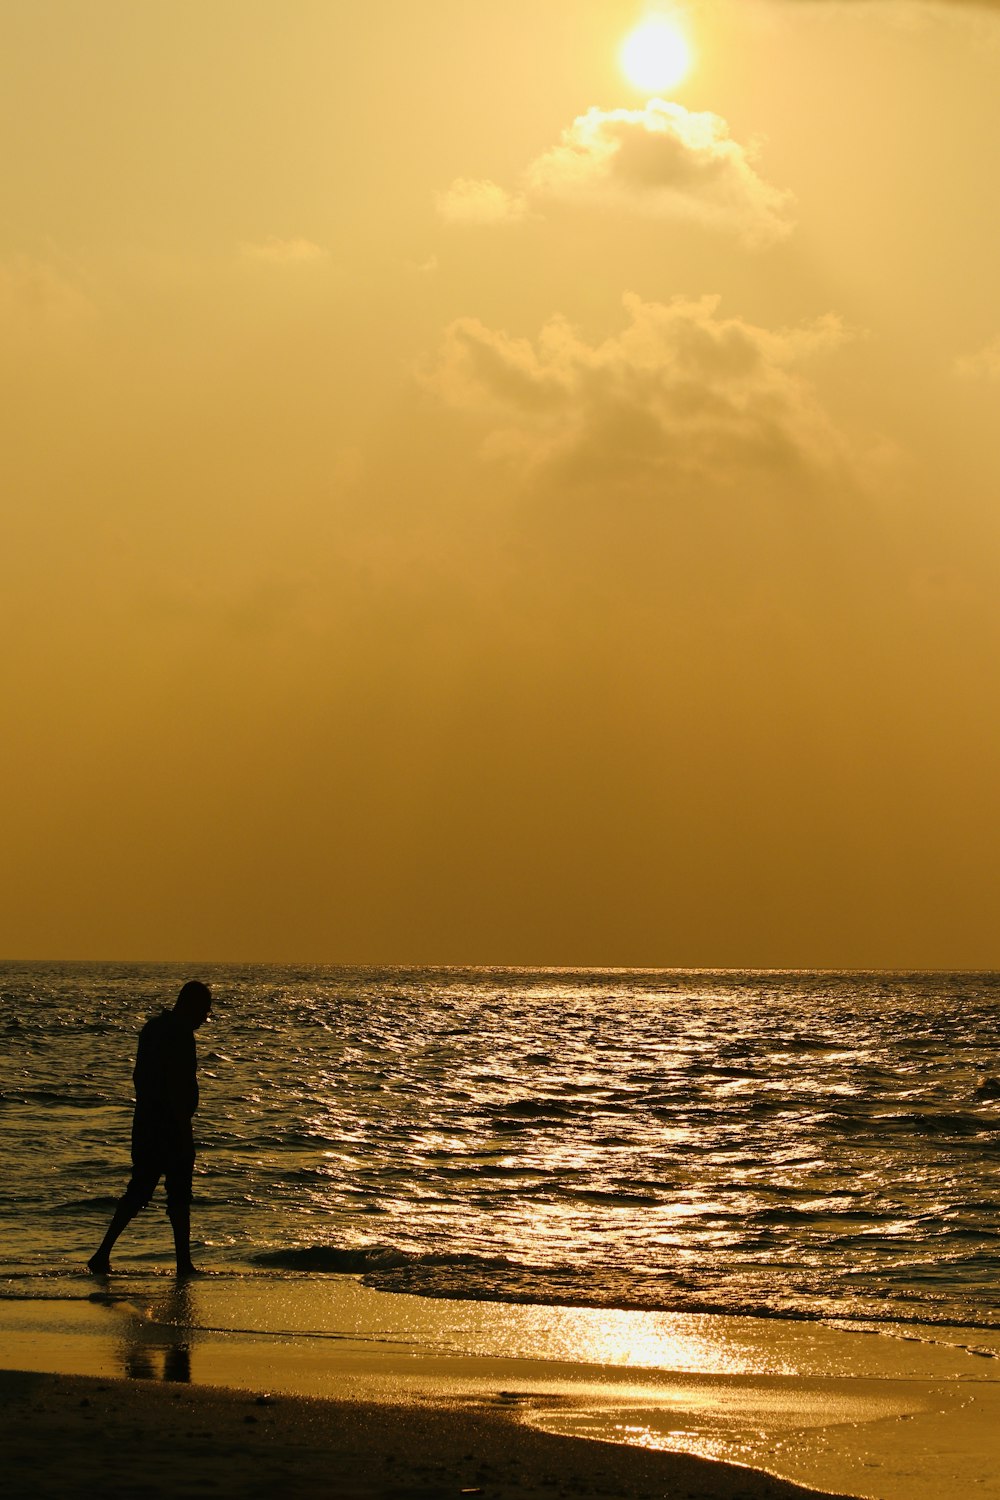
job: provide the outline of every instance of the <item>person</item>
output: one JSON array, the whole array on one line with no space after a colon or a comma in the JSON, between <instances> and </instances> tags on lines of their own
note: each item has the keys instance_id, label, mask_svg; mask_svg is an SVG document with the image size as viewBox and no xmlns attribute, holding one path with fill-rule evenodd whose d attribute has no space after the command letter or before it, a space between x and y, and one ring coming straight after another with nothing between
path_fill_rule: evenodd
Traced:
<instances>
[{"instance_id":1,"label":"person","mask_svg":"<svg viewBox=\"0 0 1000 1500\"><path fill-rule=\"evenodd\" d=\"M132 1130L132 1178L117 1206L104 1239L87 1264L91 1272L102 1276L110 1271L110 1253L124 1229L152 1197L161 1176L165 1178L167 1213L172 1226L178 1277L195 1274L190 1248L190 1208L195 1152L191 1122L198 1105L197 1060L194 1033L210 1015L212 1000L208 986L198 980L183 984L172 1011L165 1010L147 1022L140 1033L134 1070L135 1106Z\"/></svg>"}]
</instances>

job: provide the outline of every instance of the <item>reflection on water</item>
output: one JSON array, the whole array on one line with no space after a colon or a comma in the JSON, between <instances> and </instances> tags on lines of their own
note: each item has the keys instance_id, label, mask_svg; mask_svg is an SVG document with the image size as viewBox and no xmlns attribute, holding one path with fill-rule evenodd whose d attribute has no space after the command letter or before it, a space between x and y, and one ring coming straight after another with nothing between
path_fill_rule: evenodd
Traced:
<instances>
[{"instance_id":1,"label":"reflection on water","mask_svg":"<svg viewBox=\"0 0 1000 1500\"><path fill-rule=\"evenodd\" d=\"M142 1301L115 1302L109 1306L122 1318L116 1350L125 1378L187 1383L192 1380L191 1347L194 1341L196 1320L189 1284L179 1281L164 1296Z\"/></svg>"},{"instance_id":2,"label":"reflection on water","mask_svg":"<svg viewBox=\"0 0 1000 1500\"><path fill-rule=\"evenodd\" d=\"M743 1373L746 1369L745 1351L704 1328L705 1319L607 1309L516 1307L486 1303L476 1331L477 1353L511 1358L556 1359L605 1366L721 1374ZM461 1331L468 1341L468 1326Z\"/></svg>"}]
</instances>

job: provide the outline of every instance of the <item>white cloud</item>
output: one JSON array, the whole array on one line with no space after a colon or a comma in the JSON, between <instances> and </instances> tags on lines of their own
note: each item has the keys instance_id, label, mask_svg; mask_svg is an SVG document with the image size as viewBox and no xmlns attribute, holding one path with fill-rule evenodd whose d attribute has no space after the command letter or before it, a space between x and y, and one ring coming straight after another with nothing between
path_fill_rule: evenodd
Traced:
<instances>
[{"instance_id":1,"label":"white cloud","mask_svg":"<svg viewBox=\"0 0 1000 1500\"><path fill-rule=\"evenodd\" d=\"M526 187L533 197L579 203L597 202L651 217L692 220L735 233L754 246L770 243L790 233L789 195L770 186L754 169L754 150L732 140L727 123L713 112L692 112L677 103L653 99L643 109L589 110L564 131L561 143L535 161L526 172Z\"/></svg>"},{"instance_id":2,"label":"white cloud","mask_svg":"<svg viewBox=\"0 0 1000 1500\"><path fill-rule=\"evenodd\" d=\"M488 226L514 223L524 218L528 207L522 197L510 193L492 180L459 178L444 192L438 194L435 201L439 213L446 222L457 225Z\"/></svg>"},{"instance_id":3,"label":"white cloud","mask_svg":"<svg viewBox=\"0 0 1000 1500\"><path fill-rule=\"evenodd\" d=\"M623 299L629 322L622 332L592 345L561 317L546 322L536 341L514 337L469 318L451 324L428 382L442 399L481 418L490 427L485 451L531 468L555 465L583 479L627 478L640 474L669 478L704 477L735 485L746 473L829 469L843 457L843 444L799 367L813 355L838 347L848 336L836 318L827 317L805 327L772 331L720 313L718 297L654 303L630 294Z\"/></svg>"},{"instance_id":4,"label":"white cloud","mask_svg":"<svg viewBox=\"0 0 1000 1500\"><path fill-rule=\"evenodd\" d=\"M790 195L769 185L754 168L755 150L732 140L727 123L714 113L689 111L677 103L653 99L643 109L589 110L564 131L560 143L531 163L523 175L520 192L512 193L490 180L458 179L436 199L439 212L449 223L487 225L515 223L525 218L530 210L559 202L666 220L685 220L735 234L754 247L770 244L791 232Z\"/></svg>"},{"instance_id":5,"label":"white cloud","mask_svg":"<svg viewBox=\"0 0 1000 1500\"><path fill-rule=\"evenodd\" d=\"M248 259L276 264L290 264L314 262L328 258L328 252L321 246L305 238L280 239L274 236L262 242L245 242L240 246L241 254Z\"/></svg>"}]
</instances>

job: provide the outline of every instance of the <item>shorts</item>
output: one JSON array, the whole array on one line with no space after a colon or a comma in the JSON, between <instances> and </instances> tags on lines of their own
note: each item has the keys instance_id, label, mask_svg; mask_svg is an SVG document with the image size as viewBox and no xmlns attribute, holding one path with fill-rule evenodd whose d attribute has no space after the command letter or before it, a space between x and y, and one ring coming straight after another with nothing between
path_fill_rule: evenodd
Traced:
<instances>
[{"instance_id":1,"label":"shorts","mask_svg":"<svg viewBox=\"0 0 1000 1500\"><path fill-rule=\"evenodd\" d=\"M195 1153L191 1123L178 1121L159 1112L136 1110L132 1130L132 1176L122 1200L137 1210L145 1207L152 1197L160 1178L164 1176L168 1209L189 1205L192 1197L192 1182Z\"/></svg>"}]
</instances>

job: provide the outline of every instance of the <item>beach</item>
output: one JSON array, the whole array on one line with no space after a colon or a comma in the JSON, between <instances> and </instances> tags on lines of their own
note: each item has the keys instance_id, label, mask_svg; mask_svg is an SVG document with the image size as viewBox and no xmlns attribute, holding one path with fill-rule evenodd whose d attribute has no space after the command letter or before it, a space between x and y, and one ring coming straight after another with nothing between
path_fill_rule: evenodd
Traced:
<instances>
[{"instance_id":1,"label":"beach","mask_svg":"<svg viewBox=\"0 0 1000 1500\"><path fill-rule=\"evenodd\" d=\"M995 1346L979 1330L839 1329L807 1322L457 1302L371 1291L353 1277L287 1279L210 1276L178 1288L171 1278L146 1273L94 1283L81 1276L31 1282L1 1304L6 1492L13 1495L146 1494L519 1495L766 1497L830 1494L909 1500L1000 1496L996 1465L1000 1396Z\"/></svg>"}]
</instances>

